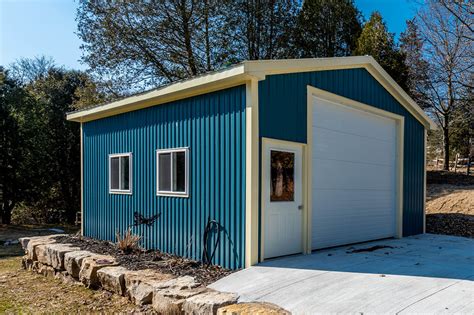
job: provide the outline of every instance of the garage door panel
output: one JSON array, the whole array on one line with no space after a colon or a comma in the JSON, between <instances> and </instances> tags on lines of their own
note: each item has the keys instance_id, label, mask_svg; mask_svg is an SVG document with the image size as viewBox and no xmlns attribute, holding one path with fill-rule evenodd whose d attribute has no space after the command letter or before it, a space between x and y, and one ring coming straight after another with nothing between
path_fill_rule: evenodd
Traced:
<instances>
[{"instance_id":1,"label":"garage door panel","mask_svg":"<svg viewBox=\"0 0 474 315\"><path fill-rule=\"evenodd\" d=\"M372 114L367 112L317 99L315 99L313 110L312 173L312 245L313 249L335 246L394 236L396 231L396 193L397 125L394 120Z\"/></svg>"},{"instance_id":2,"label":"garage door panel","mask_svg":"<svg viewBox=\"0 0 474 315\"><path fill-rule=\"evenodd\" d=\"M361 137L357 135L347 134L336 131L320 128L315 128L313 137L314 157L325 159L344 160L364 163L386 165L392 165L396 155L396 149L391 141L382 140L373 138ZM344 142L345 146L335 146L334 143L341 143Z\"/></svg>"},{"instance_id":3,"label":"garage door panel","mask_svg":"<svg viewBox=\"0 0 474 315\"><path fill-rule=\"evenodd\" d=\"M313 233L314 237L313 244L313 248L322 248L367 241L375 239L379 239L393 236L395 232L395 225L387 222L391 222L389 217L381 216L376 218L372 221L357 221L354 224L353 217L340 221L337 217L336 219L335 224L313 225Z\"/></svg>"},{"instance_id":4,"label":"garage door panel","mask_svg":"<svg viewBox=\"0 0 474 315\"><path fill-rule=\"evenodd\" d=\"M327 190L323 191L319 190L313 196L313 214L320 216L339 214L343 216L358 215L361 213L369 213L375 215L385 213L392 215L392 209L394 201L392 193L388 190L375 192L371 191L349 190L345 191L331 190Z\"/></svg>"},{"instance_id":5,"label":"garage door panel","mask_svg":"<svg viewBox=\"0 0 474 315\"><path fill-rule=\"evenodd\" d=\"M320 101L315 104L315 112L318 112L313 117L313 127L320 127L331 130L338 130L346 133L390 141L396 135L396 126L393 125L393 120L348 107L328 102ZM378 133L374 134L372 130L376 129Z\"/></svg>"},{"instance_id":6,"label":"garage door panel","mask_svg":"<svg viewBox=\"0 0 474 315\"><path fill-rule=\"evenodd\" d=\"M326 160L316 158L312 160L313 166L313 175L325 180L315 180L313 184L313 189L331 189L344 190L348 189L369 190L389 190L393 189L394 185L393 179L395 168L392 166L374 165L350 162L346 161Z\"/></svg>"}]
</instances>

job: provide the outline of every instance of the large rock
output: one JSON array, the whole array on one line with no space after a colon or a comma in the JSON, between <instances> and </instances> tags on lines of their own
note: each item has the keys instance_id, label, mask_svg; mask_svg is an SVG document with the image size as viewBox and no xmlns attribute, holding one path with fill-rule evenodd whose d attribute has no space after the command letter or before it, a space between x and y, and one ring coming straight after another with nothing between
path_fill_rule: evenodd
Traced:
<instances>
[{"instance_id":1,"label":"large rock","mask_svg":"<svg viewBox=\"0 0 474 315\"><path fill-rule=\"evenodd\" d=\"M57 234L55 235L38 236L24 237L18 239L22 247L25 251L28 249L28 245L30 241L37 241L48 240L56 236L64 236L64 234L59 235Z\"/></svg>"},{"instance_id":2,"label":"large rock","mask_svg":"<svg viewBox=\"0 0 474 315\"><path fill-rule=\"evenodd\" d=\"M60 280L62 282L67 284L76 285L83 285L82 283L77 281L66 271L59 271L55 273L55 278Z\"/></svg>"},{"instance_id":3,"label":"large rock","mask_svg":"<svg viewBox=\"0 0 474 315\"><path fill-rule=\"evenodd\" d=\"M53 277L55 276L55 272L54 268L50 266L37 261L36 261L34 265L35 266L34 268L37 273L41 274L46 277Z\"/></svg>"},{"instance_id":4,"label":"large rock","mask_svg":"<svg viewBox=\"0 0 474 315\"><path fill-rule=\"evenodd\" d=\"M169 280L174 277L168 274L163 274L154 270L146 269L147 270L129 271L124 276L125 281L126 293L130 300L137 305L151 304L153 295L154 288L154 284Z\"/></svg>"},{"instance_id":5,"label":"large rock","mask_svg":"<svg viewBox=\"0 0 474 315\"><path fill-rule=\"evenodd\" d=\"M173 314L182 314L182 306L185 300L186 299L195 295L205 292L206 288L199 288L200 284L196 282L194 278L190 276L185 276L176 278L166 281L152 282L153 289L153 307L158 313Z\"/></svg>"},{"instance_id":6,"label":"large rock","mask_svg":"<svg viewBox=\"0 0 474 315\"><path fill-rule=\"evenodd\" d=\"M26 251L27 250L27 246L29 242L31 239L31 237L23 237L18 239L23 249L24 250Z\"/></svg>"},{"instance_id":7,"label":"large rock","mask_svg":"<svg viewBox=\"0 0 474 315\"><path fill-rule=\"evenodd\" d=\"M100 285L97 275L97 271L104 267L117 266L118 264L113 257L109 256L101 255L96 255L88 257L83 259L81 267L79 274L79 280L86 286L90 288L98 288Z\"/></svg>"},{"instance_id":8,"label":"large rock","mask_svg":"<svg viewBox=\"0 0 474 315\"><path fill-rule=\"evenodd\" d=\"M291 315L291 313L276 305L271 303L265 302L248 302L246 303L240 303L224 306L218 309L217 315L237 315L260 314L285 315Z\"/></svg>"},{"instance_id":9,"label":"large rock","mask_svg":"<svg viewBox=\"0 0 474 315\"><path fill-rule=\"evenodd\" d=\"M64 255L69 252L75 251L79 251L80 249L81 248L74 247L73 248L71 244L67 244L51 243L53 244L48 244L44 247L46 247L46 251L47 259L48 264L57 270L64 270Z\"/></svg>"},{"instance_id":10,"label":"large rock","mask_svg":"<svg viewBox=\"0 0 474 315\"><path fill-rule=\"evenodd\" d=\"M22 257L22 268L26 270L31 270L33 265L33 260L29 259L27 255L26 255Z\"/></svg>"},{"instance_id":11,"label":"large rock","mask_svg":"<svg viewBox=\"0 0 474 315\"><path fill-rule=\"evenodd\" d=\"M187 299L194 296L203 293L208 289L204 288L183 289L172 287L170 288L162 289L158 289L154 291L153 296L153 307L158 313L163 314L183 314L183 305Z\"/></svg>"},{"instance_id":12,"label":"large rock","mask_svg":"<svg viewBox=\"0 0 474 315\"><path fill-rule=\"evenodd\" d=\"M183 305L183 310L185 314L201 315L210 314L216 314L218 309L224 306L230 305L236 303L238 298L238 295L234 293L228 293L209 290L200 294L187 298Z\"/></svg>"},{"instance_id":13,"label":"large rock","mask_svg":"<svg viewBox=\"0 0 474 315\"><path fill-rule=\"evenodd\" d=\"M104 267L97 271L97 276L102 288L108 291L121 295L125 295L125 289L124 274L128 271L126 268L118 266L119 267Z\"/></svg>"},{"instance_id":14,"label":"large rock","mask_svg":"<svg viewBox=\"0 0 474 315\"><path fill-rule=\"evenodd\" d=\"M42 250L42 254L44 249L44 245L48 244L55 243L55 240L51 237L53 236L43 236L39 237L34 237L30 238L28 242L23 241L27 243L26 248L26 253L30 259L35 260L39 259L38 258L35 251L37 247L41 245L43 246ZM45 257L41 257L45 259L47 258Z\"/></svg>"},{"instance_id":15,"label":"large rock","mask_svg":"<svg viewBox=\"0 0 474 315\"><path fill-rule=\"evenodd\" d=\"M184 276L172 279L171 279L167 281L163 281L155 283L153 285L156 291L157 290L171 288L179 290L189 289L196 288L200 286L200 283L196 282L194 278L195 277L187 276Z\"/></svg>"},{"instance_id":16,"label":"large rock","mask_svg":"<svg viewBox=\"0 0 474 315\"><path fill-rule=\"evenodd\" d=\"M79 274L82 264L82 262L84 258L93 256L94 254L88 251L82 250L80 251L74 251L65 253L64 258L64 267L67 272L74 278L77 279L79 278Z\"/></svg>"},{"instance_id":17,"label":"large rock","mask_svg":"<svg viewBox=\"0 0 474 315\"><path fill-rule=\"evenodd\" d=\"M35 246L34 245L33 254L34 252L33 257L36 257L32 259L35 260L41 263L46 265L50 265L50 260L49 262L47 251L47 246L51 243L48 243L44 244L39 244Z\"/></svg>"}]
</instances>

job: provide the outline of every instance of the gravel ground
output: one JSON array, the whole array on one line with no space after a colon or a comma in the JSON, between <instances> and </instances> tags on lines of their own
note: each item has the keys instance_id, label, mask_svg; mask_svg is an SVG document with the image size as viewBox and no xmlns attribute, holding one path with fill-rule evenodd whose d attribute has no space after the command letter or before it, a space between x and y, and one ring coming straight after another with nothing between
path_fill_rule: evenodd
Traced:
<instances>
[{"instance_id":1,"label":"gravel ground","mask_svg":"<svg viewBox=\"0 0 474 315\"><path fill-rule=\"evenodd\" d=\"M426 228L428 233L453 235L474 238L474 176L468 176L464 174L440 171L428 172L427 182L428 181L427 191L426 218Z\"/></svg>"}]
</instances>

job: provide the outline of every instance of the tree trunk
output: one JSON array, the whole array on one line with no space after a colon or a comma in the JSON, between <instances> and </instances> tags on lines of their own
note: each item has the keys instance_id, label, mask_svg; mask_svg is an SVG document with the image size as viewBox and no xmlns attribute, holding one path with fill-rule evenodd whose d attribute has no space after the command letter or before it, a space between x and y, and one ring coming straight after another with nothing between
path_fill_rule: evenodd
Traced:
<instances>
[{"instance_id":1,"label":"tree trunk","mask_svg":"<svg viewBox=\"0 0 474 315\"><path fill-rule=\"evenodd\" d=\"M210 44L209 25L209 0L206 0L205 5L205 29L206 59L207 66L206 71L210 71L212 70L211 63L211 53Z\"/></svg>"},{"instance_id":2,"label":"tree trunk","mask_svg":"<svg viewBox=\"0 0 474 315\"><path fill-rule=\"evenodd\" d=\"M444 119L443 134L444 154L444 165L443 169L446 171L449 171L449 161L450 155L449 151L450 147L449 136L449 116L445 114Z\"/></svg>"},{"instance_id":3,"label":"tree trunk","mask_svg":"<svg viewBox=\"0 0 474 315\"><path fill-rule=\"evenodd\" d=\"M8 204L8 201L6 204L5 202L2 208L1 218L2 220L2 224L7 224L7 225L11 224L11 214L13 207L13 202L12 204Z\"/></svg>"},{"instance_id":4,"label":"tree trunk","mask_svg":"<svg viewBox=\"0 0 474 315\"><path fill-rule=\"evenodd\" d=\"M188 63L192 75L197 75L198 72L194 56L191 37L190 22L190 18L187 11L186 6L186 1L181 1L181 7L180 5L181 14L184 39L184 42L187 55Z\"/></svg>"}]
</instances>

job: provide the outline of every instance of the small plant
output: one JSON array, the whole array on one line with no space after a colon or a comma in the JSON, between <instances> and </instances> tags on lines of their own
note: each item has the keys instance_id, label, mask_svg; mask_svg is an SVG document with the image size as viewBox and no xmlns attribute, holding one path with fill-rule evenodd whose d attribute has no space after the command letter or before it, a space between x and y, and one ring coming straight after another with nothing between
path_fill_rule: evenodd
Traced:
<instances>
[{"instance_id":1,"label":"small plant","mask_svg":"<svg viewBox=\"0 0 474 315\"><path fill-rule=\"evenodd\" d=\"M127 254L137 250L139 249L139 242L141 238L140 236L132 234L131 228L129 227L125 233L121 236L120 232L116 231L117 245L118 249Z\"/></svg>"}]
</instances>

